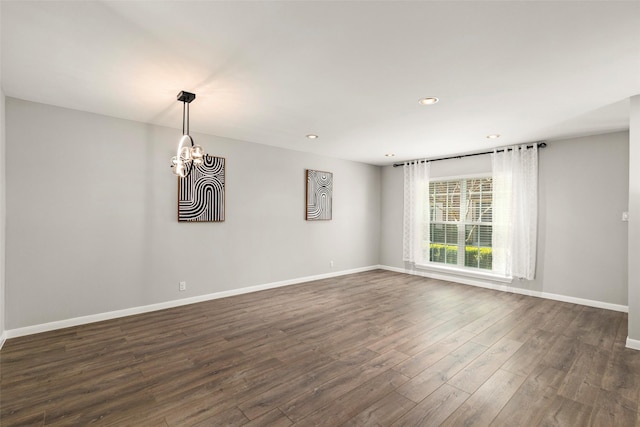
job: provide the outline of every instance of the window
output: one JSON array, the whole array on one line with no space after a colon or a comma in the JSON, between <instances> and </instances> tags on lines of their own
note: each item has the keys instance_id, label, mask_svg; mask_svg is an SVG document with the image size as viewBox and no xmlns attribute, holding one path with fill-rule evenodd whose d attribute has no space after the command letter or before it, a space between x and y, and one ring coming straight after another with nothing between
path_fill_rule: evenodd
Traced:
<instances>
[{"instance_id":1,"label":"window","mask_svg":"<svg viewBox=\"0 0 640 427\"><path fill-rule=\"evenodd\" d=\"M428 255L425 248L425 256L430 262L441 263L463 267L492 270L492 177L440 181L431 181L429 185L429 202L430 222L429 227L430 241Z\"/></svg>"}]
</instances>

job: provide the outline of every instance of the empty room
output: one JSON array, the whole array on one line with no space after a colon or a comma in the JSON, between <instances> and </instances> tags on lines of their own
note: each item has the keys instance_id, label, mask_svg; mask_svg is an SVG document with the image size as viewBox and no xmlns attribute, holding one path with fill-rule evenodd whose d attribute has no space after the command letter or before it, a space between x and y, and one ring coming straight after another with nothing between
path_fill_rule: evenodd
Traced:
<instances>
[{"instance_id":1,"label":"empty room","mask_svg":"<svg viewBox=\"0 0 640 427\"><path fill-rule=\"evenodd\" d=\"M640 1L34 1L0 0L0 426L640 426Z\"/></svg>"}]
</instances>

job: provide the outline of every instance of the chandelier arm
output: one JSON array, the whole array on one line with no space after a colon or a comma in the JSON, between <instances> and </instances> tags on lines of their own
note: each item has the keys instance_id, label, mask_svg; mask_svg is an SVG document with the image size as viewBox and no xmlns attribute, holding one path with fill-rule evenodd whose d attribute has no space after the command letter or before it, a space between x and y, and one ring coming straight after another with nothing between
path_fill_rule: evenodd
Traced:
<instances>
[{"instance_id":1,"label":"chandelier arm","mask_svg":"<svg viewBox=\"0 0 640 427\"><path fill-rule=\"evenodd\" d=\"M192 147L194 146L194 142L191 136L187 134L184 134L180 140L177 151L177 157L185 161L189 159L183 159L181 153L186 141L188 140L190 144L191 148Z\"/></svg>"}]
</instances>

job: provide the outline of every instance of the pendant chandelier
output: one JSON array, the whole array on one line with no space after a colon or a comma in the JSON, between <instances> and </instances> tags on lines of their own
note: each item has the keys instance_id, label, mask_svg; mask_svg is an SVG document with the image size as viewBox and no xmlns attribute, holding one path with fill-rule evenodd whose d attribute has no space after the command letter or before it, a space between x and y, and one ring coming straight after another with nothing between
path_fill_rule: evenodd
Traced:
<instances>
[{"instance_id":1,"label":"pendant chandelier","mask_svg":"<svg viewBox=\"0 0 640 427\"><path fill-rule=\"evenodd\" d=\"M183 134L179 142L177 153L172 159L172 165L173 173L178 176L184 178L190 174L194 166L202 164L204 155L202 147L194 144L193 138L189 134L189 105L197 96L193 93L182 91L177 95L177 100L183 103Z\"/></svg>"}]
</instances>

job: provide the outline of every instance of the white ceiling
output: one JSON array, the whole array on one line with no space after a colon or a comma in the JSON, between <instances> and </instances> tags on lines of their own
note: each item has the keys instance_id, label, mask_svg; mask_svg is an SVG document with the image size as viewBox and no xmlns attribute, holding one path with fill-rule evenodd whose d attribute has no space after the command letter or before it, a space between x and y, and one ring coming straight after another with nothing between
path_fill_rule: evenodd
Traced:
<instances>
[{"instance_id":1,"label":"white ceiling","mask_svg":"<svg viewBox=\"0 0 640 427\"><path fill-rule=\"evenodd\" d=\"M2 84L8 96L181 129L181 104L175 100L180 89L195 92L198 98L191 104L191 131L199 132L375 164L387 164L407 159L462 153L498 146L628 129L629 97L640 93L640 1L615 2L543 1L519 2L280 1L276 2L162 1L1 1ZM420 106L417 101L427 95L441 98L435 106ZM498 141L485 139L492 132L503 135ZM321 137L313 142L304 137L311 132ZM396 153L396 158L386 158L384 153Z\"/></svg>"}]
</instances>

